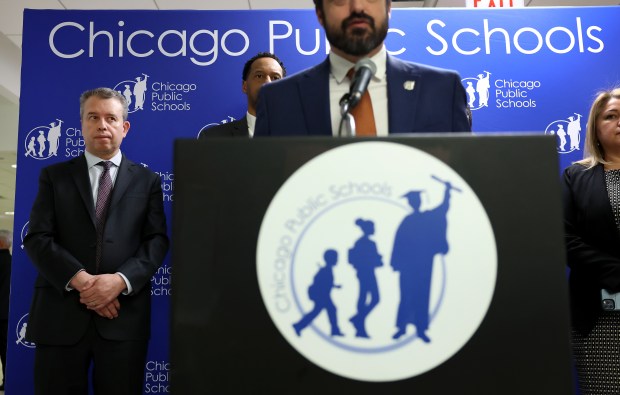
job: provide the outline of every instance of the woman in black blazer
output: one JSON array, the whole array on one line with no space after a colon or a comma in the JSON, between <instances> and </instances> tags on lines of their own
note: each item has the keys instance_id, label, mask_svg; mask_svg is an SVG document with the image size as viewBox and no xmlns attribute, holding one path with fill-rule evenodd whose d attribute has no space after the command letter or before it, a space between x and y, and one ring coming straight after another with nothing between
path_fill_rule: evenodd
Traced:
<instances>
[{"instance_id":1,"label":"woman in black blazer","mask_svg":"<svg viewBox=\"0 0 620 395\"><path fill-rule=\"evenodd\" d=\"M585 140L584 159L573 164L563 172L563 196L565 231L568 264L570 268L569 286L571 303L573 351L582 395L593 394L620 394L620 303L615 305L616 310L602 308L601 289L611 293L620 292L620 88L599 93L591 106Z\"/></svg>"}]
</instances>

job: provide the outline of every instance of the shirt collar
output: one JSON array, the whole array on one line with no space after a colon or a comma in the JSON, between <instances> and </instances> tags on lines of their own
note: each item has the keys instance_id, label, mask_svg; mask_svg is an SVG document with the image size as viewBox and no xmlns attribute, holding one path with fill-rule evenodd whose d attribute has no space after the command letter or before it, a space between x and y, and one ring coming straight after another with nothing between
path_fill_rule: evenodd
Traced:
<instances>
[{"instance_id":1,"label":"shirt collar","mask_svg":"<svg viewBox=\"0 0 620 395\"><path fill-rule=\"evenodd\" d=\"M92 154L85 150L84 154L87 162L87 166L89 169L104 160ZM119 167L121 162L122 156L122 154L120 150L119 150L115 156L108 160L110 161L117 167Z\"/></svg>"},{"instance_id":2,"label":"shirt collar","mask_svg":"<svg viewBox=\"0 0 620 395\"><path fill-rule=\"evenodd\" d=\"M334 53L331 50L329 54L330 68L330 72L337 83L340 84L344 81L348 72L355 64ZM383 45L379 52L371 57L370 58L376 66L376 71L373 76L373 80L378 81L382 80L385 76L386 70L387 53Z\"/></svg>"}]
</instances>

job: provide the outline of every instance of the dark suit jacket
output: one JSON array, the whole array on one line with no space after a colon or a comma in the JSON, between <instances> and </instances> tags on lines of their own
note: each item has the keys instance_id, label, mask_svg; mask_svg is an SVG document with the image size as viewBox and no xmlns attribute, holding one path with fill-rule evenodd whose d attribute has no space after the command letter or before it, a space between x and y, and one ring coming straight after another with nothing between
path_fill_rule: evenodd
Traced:
<instances>
[{"instance_id":1,"label":"dark suit jacket","mask_svg":"<svg viewBox=\"0 0 620 395\"><path fill-rule=\"evenodd\" d=\"M11 270L12 258L9 249L2 249L0 252L0 320L8 320L9 307L10 285Z\"/></svg>"},{"instance_id":2,"label":"dark suit jacket","mask_svg":"<svg viewBox=\"0 0 620 395\"><path fill-rule=\"evenodd\" d=\"M199 137L200 139L212 137L249 137L249 133L248 129L247 118L245 114L243 117L235 121L217 125L201 130Z\"/></svg>"},{"instance_id":3,"label":"dark suit jacket","mask_svg":"<svg viewBox=\"0 0 620 395\"><path fill-rule=\"evenodd\" d=\"M456 72L403 61L388 55L386 68L388 101L388 121L390 133L459 132L469 132L470 128L466 112L467 103L466 93ZM332 135L329 93L329 78L330 66L329 58L319 65L287 78L279 80L261 87L257 109L257 121L255 129L255 136L283 135ZM409 81L414 81L416 86L411 90L405 89L404 84Z\"/></svg>"},{"instance_id":4,"label":"dark suit jacket","mask_svg":"<svg viewBox=\"0 0 620 395\"><path fill-rule=\"evenodd\" d=\"M90 185L86 160L83 156L42 169L39 181L39 190L31 211L28 233L24 240L26 252L38 271L27 329L27 339L40 344L59 345L73 345L82 337L92 319L101 336L109 340L125 340L148 339L150 332L150 279L162 263L168 248L167 228L163 207L160 177L146 168L130 161L124 156L119 167L106 220L99 273L123 273L131 283L133 291L130 295L119 295L120 308L119 317L111 320L99 316L80 303L78 291L66 291L65 286L81 268L95 275L96 228L94 204Z\"/></svg>"},{"instance_id":5,"label":"dark suit jacket","mask_svg":"<svg viewBox=\"0 0 620 395\"><path fill-rule=\"evenodd\" d=\"M600 292L603 287L611 292L620 292L620 232L615 222L609 198L607 193L603 166L599 165L588 170L582 165L575 164L565 169L563 177L563 202L567 256L570 273L569 284L573 325L584 334L588 334L602 309Z\"/></svg>"}]
</instances>

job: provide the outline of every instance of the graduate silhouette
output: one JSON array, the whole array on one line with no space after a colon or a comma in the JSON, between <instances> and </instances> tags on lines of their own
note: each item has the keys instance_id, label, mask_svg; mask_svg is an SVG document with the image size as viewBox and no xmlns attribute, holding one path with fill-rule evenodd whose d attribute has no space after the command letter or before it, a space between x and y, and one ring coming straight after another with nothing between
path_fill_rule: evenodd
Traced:
<instances>
[{"instance_id":1,"label":"graduate silhouette","mask_svg":"<svg viewBox=\"0 0 620 395\"><path fill-rule=\"evenodd\" d=\"M413 211L403 219L396 232L391 260L391 265L395 271L400 272L400 300L396 322L397 331L392 338L397 339L406 334L408 325L413 324L416 328L417 337L427 343L431 341L426 332L429 326L429 304L434 256L438 254L447 254L449 247L446 236L447 226L447 214L449 207L451 190L456 188L452 187L451 183L443 181L433 176L434 179L444 183L445 187L444 197L442 203L434 209L420 211L422 190L412 190L403 195L407 200Z\"/></svg>"},{"instance_id":2,"label":"graduate silhouette","mask_svg":"<svg viewBox=\"0 0 620 395\"><path fill-rule=\"evenodd\" d=\"M340 288L340 286L334 284L333 267L337 264L338 258L337 250L329 249L324 252L325 266L320 267L311 284L308 289L308 296L314 303L313 309L302 317L297 323L293 324L293 328L298 336L301 336L301 331L311 324L314 319L325 309L328 315L331 328L331 336L344 336L338 327L337 316L337 309L331 298L331 292L332 288Z\"/></svg>"}]
</instances>

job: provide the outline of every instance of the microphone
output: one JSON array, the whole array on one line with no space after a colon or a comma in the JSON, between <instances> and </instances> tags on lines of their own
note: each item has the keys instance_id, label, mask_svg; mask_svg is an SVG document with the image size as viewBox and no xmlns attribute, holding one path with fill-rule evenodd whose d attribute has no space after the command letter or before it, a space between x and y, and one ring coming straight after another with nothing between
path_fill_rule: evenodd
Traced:
<instances>
[{"instance_id":1,"label":"microphone","mask_svg":"<svg viewBox=\"0 0 620 395\"><path fill-rule=\"evenodd\" d=\"M355 73L350 87L349 96L349 107L352 108L358 104L362 96L367 89L371 78L376 73L376 65L368 58L363 58L356 63L354 67Z\"/></svg>"}]
</instances>

